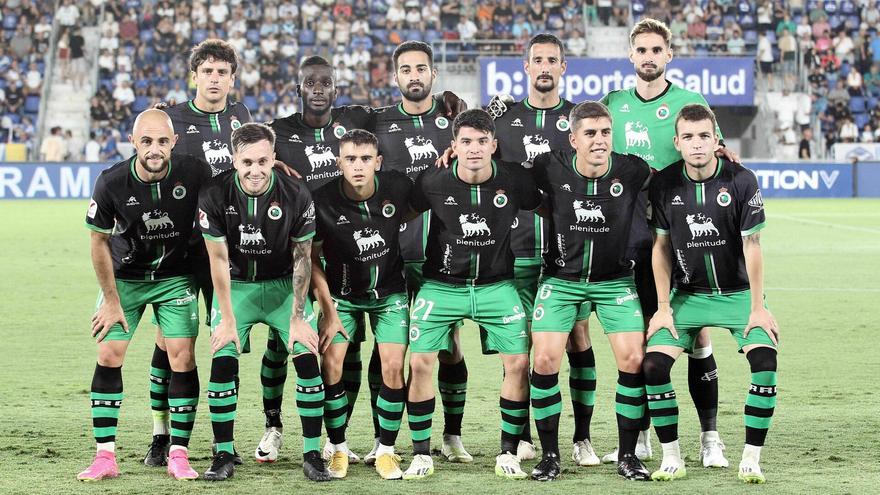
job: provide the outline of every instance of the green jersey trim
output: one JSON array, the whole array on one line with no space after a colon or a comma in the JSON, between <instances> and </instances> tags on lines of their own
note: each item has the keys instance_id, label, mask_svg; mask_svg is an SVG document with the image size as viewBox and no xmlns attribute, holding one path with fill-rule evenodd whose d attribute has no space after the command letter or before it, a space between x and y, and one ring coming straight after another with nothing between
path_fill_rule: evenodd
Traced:
<instances>
[{"instance_id":1,"label":"green jersey trim","mask_svg":"<svg viewBox=\"0 0 880 495\"><path fill-rule=\"evenodd\" d=\"M575 173L580 177L584 179L592 181L596 181L607 178L610 175L613 164L610 154L608 160L608 167L605 173L598 177L588 177L584 175L578 170L576 166L577 162L577 156L576 154L572 157L571 164L572 168Z\"/></svg>"},{"instance_id":2,"label":"green jersey trim","mask_svg":"<svg viewBox=\"0 0 880 495\"><path fill-rule=\"evenodd\" d=\"M131 158L130 163L130 170L131 174L135 180L141 184L146 185L154 185L162 183L166 179L171 175L172 167L172 162L170 156L168 160L168 165L167 169L166 174L163 178L157 181L152 182L148 182L144 181L137 176L136 166L137 154Z\"/></svg>"},{"instance_id":3,"label":"green jersey trim","mask_svg":"<svg viewBox=\"0 0 880 495\"><path fill-rule=\"evenodd\" d=\"M767 222L763 222L759 224L746 231L741 231L741 236L744 237L748 236L763 229L765 226L765 224Z\"/></svg>"},{"instance_id":4,"label":"green jersey trim","mask_svg":"<svg viewBox=\"0 0 880 495\"><path fill-rule=\"evenodd\" d=\"M99 233L108 234L112 234L112 229L106 229L90 224L86 222L85 224L86 228Z\"/></svg>"},{"instance_id":5,"label":"green jersey trim","mask_svg":"<svg viewBox=\"0 0 880 495\"><path fill-rule=\"evenodd\" d=\"M683 164L682 168L682 172L685 178L690 182L696 184L703 184L712 180L716 178L720 175L724 160L718 157L718 161L715 172L712 176L702 180L695 180L690 177L687 172L687 165Z\"/></svg>"},{"instance_id":6,"label":"green jersey trim","mask_svg":"<svg viewBox=\"0 0 880 495\"><path fill-rule=\"evenodd\" d=\"M656 228L654 230L658 235L669 236L669 230L666 229Z\"/></svg>"},{"instance_id":7,"label":"green jersey trim","mask_svg":"<svg viewBox=\"0 0 880 495\"><path fill-rule=\"evenodd\" d=\"M552 107L546 108L539 108L532 106L529 102L527 97L523 101L524 106L530 110L541 111L548 111L557 110L561 108L565 104L565 100L561 98L560 99L559 103Z\"/></svg>"},{"instance_id":8,"label":"green jersey trim","mask_svg":"<svg viewBox=\"0 0 880 495\"><path fill-rule=\"evenodd\" d=\"M268 194L273 191L276 182L274 169L273 169L270 176L270 182L268 188L262 193L258 195L252 195L248 193L242 188L239 177L237 173L234 176L234 182L240 192L246 196L250 198L254 198L266 196Z\"/></svg>"},{"instance_id":9,"label":"green jersey trim","mask_svg":"<svg viewBox=\"0 0 880 495\"><path fill-rule=\"evenodd\" d=\"M296 237L291 237L291 239L295 242L302 242L310 239L314 237L316 232L312 232L310 233L298 238Z\"/></svg>"},{"instance_id":10,"label":"green jersey trim","mask_svg":"<svg viewBox=\"0 0 880 495\"><path fill-rule=\"evenodd\" d=\"M204 239L209 240L215 242L225 242L227 237L223 236L218 236L220 237L209 235L211 234L202 233Z\"/></svg>"},{"instance_id":11,"label":"green jersey trim","mask_svg":"<svg viewBox=\"0 0 880 495\"><path fill-rule=\"evenodd\" d=\"M452 164L452 171L455 178L464 184L471 186L478 186L486 183L495 178L497 174L497 165L494 159L491 160L492 174L487 180L482 182L478 184L471 184L466 182L462 180L458 174L458 159L455 159Z\"/></svg>"}]
</instances>

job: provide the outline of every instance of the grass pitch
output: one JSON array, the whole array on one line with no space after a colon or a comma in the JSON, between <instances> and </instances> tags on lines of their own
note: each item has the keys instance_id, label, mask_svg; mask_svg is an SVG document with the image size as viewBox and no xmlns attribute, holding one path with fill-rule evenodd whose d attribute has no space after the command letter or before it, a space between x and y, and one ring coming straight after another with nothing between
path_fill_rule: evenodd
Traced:
<instances>
[{"instance_id":1,"label":"grass pitch","mask_svg":"<svg viewBox=\"0 0 880 495\"><path fill-rule=\"evenodd\" d=\"M303 480L291 375L287 384L285 445L278 463L258 466L250 457L263 430L259 386L259 360L266 327L254 330L254 353L242 357L239 413L236 427L237 447L247 461L230 481L220 486L201 481L182 483L169 479L163 469L146 468L140 463L150 439L151 425L148 397L148 370L154 332L146 315L129 350L124 371L125 395L117 444L122 478L94 484L79 483L74 476L90 463L93 451L87 395L96 357L88 326L97 291L88 251L88 232L83 226L86 201L3 201L0 210L0 263L3 267L0 337L4 343L0 381L3 405L0 423L0 494L67 493L212 493L309 492L405 493L581 493L595 490L622 493L741 493L747 490L768 493L877 493L880 471L876 453L880 428L880 395L871 384L880 374L875 335L880 266L880 200L768 200L768 227L763 233L768 304L782 326L779 368L779 403L761 463L769 481L764 487L745 487L735 477L743 442L742 409L749 377L746 360L735 352L734 341L721 329L712 333L720 375L719 427L732 468L710 471L698 466L698 421L687 393L685 361L675 365L673 381L680 395L682 450L688 457L688 479L667 484L623 482L610 465L576 469L567 458L572 425L566 387L560 442L565 457L563 477L555 483L506 482L492 473L499 439L498 387L501 379L499 358L480 356L477 335L471 323L462 330L470 377L463 441L475 458L473 465L452 465L435 458L436 475L423 482L382 482L371 468L360 465L351 467L347 480L318 485ZM597 322L592 327L599 377L592 437L600 456L617 445L613 401L616 375L610 350ZM210 423L205 395L210 363L205 327L197 346L203 394L190 449L193 466L202 473L210 464ZM349 433L349 446L362 455L373 441L365 378ZM412 451L405 422L397 444L407 466ZM438 399L434 439L437 447L443 419ZM651 470L659 467L659 459L649 463ZM559 383L568 383L565 368ZM655 436L653 444L659 458L659 446Z\"/></svg>"}]
</instances>

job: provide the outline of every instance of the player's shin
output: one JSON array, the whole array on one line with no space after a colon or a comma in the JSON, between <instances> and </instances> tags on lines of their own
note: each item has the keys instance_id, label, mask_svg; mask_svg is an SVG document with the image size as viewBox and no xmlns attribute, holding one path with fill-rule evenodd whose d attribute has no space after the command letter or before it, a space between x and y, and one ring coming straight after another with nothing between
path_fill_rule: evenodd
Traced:
<instances>
[{"instance_id":1,"label":"player's shin","mask_svg":"<svg viewBox=\"0 0 880 495\"><path fill-rule=\"evenodd\" d=\"M444 434L461 436L461 429L467 392L468 370L463 356L459 362L450 365L440 360L438 374L438 386L443 406L444 420Z\"/></svg>"},{"instance_id":2,"label":"player's shin","mask_svg":"<svg viewBox=\"0 0 880 495\"><path fill-rule=\"evenodd\" d=\"M751 382L746 400L744 416L746 431L746 444L757 447L763 446L772 420L777 398L777 354L776 350L768 347L758 347L749 351L746 355L750 365L751 373Z\"/></svg>"},{"instance_id":3,"label":"player's shin","mask_svg":"<svg viewBox=\"0 0 880 495\"><path fill-rule=\"evenodd\" d=\"M595 359L592 347L583 351L567 353L570 367L569 385L574 416L575 431L572 439L574 443L590 439L590 426L595 402L596 376Z\"/></svg>"},{"instance_id":4,"label":"player's shin","mask_svg":"<svg viewBox=\"0 0 880 495\"><path fill-rule=\"evenodd\" d=\"M615 404L619 443L618 452L619 459L628 454L635 454L635 448L643 418L646 413L646 401L645 382L642 373L629 373L622 371L618 371L618 377Z\"/></svg>"},{"instance_id":5,"label":"player's shin","mask_svg":"<svg viewBox=\"0 0 880 495\"><path fill-rule=\"evenodd\" d=\"M187 448L189 443L196 415L197 406L199 401L199 380L197 368L184 372L172 372L169 388L169 401L171 421L171 450L176 447Z\"/></svg>"},{"instance_id":6,"label":"player's shin","mask_svg":"<svg viewBox=\"0 0 880 495\"><path fill-rule=\"evenodd\" d=\"M169 382L171 375L171 367L169 361L167 352L156 345L151 359L150 380L150 402L152 411L153 423L153 435L169 435L169 407L168 396Z\"/></svg>"},{"instance_id":7,"label":"player's shin","mask_svg":"<svg viewBox=\"0 0 880 495\"><path fill-rule=\"evenodd\" d=\"M558 433L562 402L558 381L558 373L548 374L540 374L534 371L531 375L531 380L530 396L536 427L544 454L554 454L559 458Z\"/></svg>"},{"instance_id":8,"label":"player's shin","mask_svg":"<svg viewBox=\"0 0 880 495\"><path fill-rule=\"evenodd\" d=\"M717 431L718 387L718 371L710 343L708 346L694 349L688 360L688 379L689 391L695 405L701 426L701 432Z\"/></svg>"},{"instance_id":9,"label":"player's shin","mask_svg":"<svg viewBox=\"0 0 880 495\"><path fill-rule=\"evenodd\" d=\"M342 379L347 398L347 405L346 420L352 417L354 407L358 397L362 379L362 370L363 366L361 352L361 344L358 342L350 342L347 348L343 364Z\"/></svg>"},{"instance_id":10,"label":"player's shin","mask_svg":"<svg viewBox=\"0 0 880 495\"><path fill-rule=\"evenodd\" d=\"M92 382L90 396L93 431L98 451L104 450L115 453L115 443L119 414L123 397L123 385L121 367L106 367L96 363Z\"/></svg>"},{"instance_id":11,"label":"player's shin","mask_svg":"<svg viewBox=\"0 0 880 495\"><path fill-rule=\"evenodd\" d=\"M234 429L234 422L236 417L238 392L237 379L239 364L237 358L230 356L222 356L213 358L207 395L212 426L217 452L225 452L232 455L234 451L233 445Z\"/></svg>"},{"instance_id":12,"label":"player's shin","mask_svg":"<svg viewBox=\"0 0 880 495\"><path fill-rule=\"evenodd\" d=\"M266 348L261 363L261 381L263 401L263 407L266 420L266 428L283 428L281 412L284 388L286 382L288 365L287 360L289 355L284 344L277 334L275 330L270 330Z\"/></svg>"},{"instance_id":13,"label":"player's shin","mask_svg":"<svg viewBox=\"0 0 880 495\"><path fill-rule=\"evenodd\" d=\"M306 353L293 358L293 363L297 373L296 386L296 399L298 412L301 420L303 440L303 453L316 452L320 449L321 424L324 413L325 390L318 366L317 358L314 354Z\"/></svg>"},{"instance_id":14,"label":"player's shin","mask_svg":"<svg viewBox=\"0 0 880 495\"><path fill-rule=\"evenodd\" d=\"M374 438L380 437L380 427L377 407L377 403L382 383L382 375L381 358L379 353L378 344L374 346L368 366L368 385L370 392L371 413L374 430ZM350 405L349 412L353 409Z\"/></svg>"},{"instance_id":15,"label":"player's shin","mask_svg":"<svg viewBox=\"0 0 880 495\"><path fill-rule=\"evenodd\" d=\"M677 441L678 437L678 405L673 387L671 383L670 373L674 360L671 356L658 352L648 352L644 357L643 367L649 414L661 444Z\"/></svg>"}]
</instances>

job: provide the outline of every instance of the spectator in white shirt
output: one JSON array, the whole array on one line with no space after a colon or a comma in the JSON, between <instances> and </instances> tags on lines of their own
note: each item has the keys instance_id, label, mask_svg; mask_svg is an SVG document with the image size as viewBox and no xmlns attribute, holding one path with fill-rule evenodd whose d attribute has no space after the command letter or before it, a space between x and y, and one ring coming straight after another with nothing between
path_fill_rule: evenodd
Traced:
<instances>
[{"instance_id":1,"label":"spectator in white shirt","mask_svg":"<svg viewBox=\"0 0 880 495\"><path fill-rule=\"evenodd\" d=\"M100 161L101 144L96 140L96 135L93 130L90 134L90 139L86 144L84 148L84 161L93 163Z\"/></svg>"},{"instance_id":2,"label":"spectator in white shirt","mask_svg":"<svg viewBox=\"0 0 880 495\"><path fill-rule=\"evenodd\" d=\"M166 94L165 98L165 102L171 105L178 104L187 101L188 97L187 93L183 90L180 82L175 82L174 87Z\"/></svg>"},{"instance_id":3,"label":"spectator in white shirt","mask_svg":"<svg viewBox=\"0 0 880 495\"><path fill-rule=\"evenodd\" d=\"M225 23L229 16L230 12L226 4L221 0L214 0L208 11L211 20L214 24L214 28L217 29L223 28Z\"/></svg>"},{"instance_id":4,"label":"spectator in white shirt","mask_svg":"<svg viewBox=\"0 0 880 495\"><path fill-rule=\"evenodd\" d=\"M135 96L133 91L127 81L123 81L116 88L113 92L113 98L121 103L126 106L131 105L135 100Z\"/></svg>"},{"instance_id":5,"label":"spectator in white shirt","mask_svg":"<svg viewBox=\"0 0 880 495\"><path fill-rule=\"evenodd\" d=\"M67 27L71 27L78 23L80 15L79 9L73 2L73 0L64 0L62 6L55 12L55 16L61 26Z\"/></svg>"}]
</instances>

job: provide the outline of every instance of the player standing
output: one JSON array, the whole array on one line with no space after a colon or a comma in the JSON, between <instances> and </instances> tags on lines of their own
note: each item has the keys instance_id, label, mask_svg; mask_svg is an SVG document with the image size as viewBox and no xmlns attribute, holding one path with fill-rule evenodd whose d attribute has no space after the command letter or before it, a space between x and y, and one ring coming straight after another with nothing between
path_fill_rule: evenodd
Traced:
<instances>
[{"instance_id":1,"label":"player standing","mask_svg":"<svg viewBox=\"0 0 880 495\"><path fill-rule=\"evenodd\" d=\"M408 339L408 302L398 239L400 228L407 213L412 182L404 175L393 171L376 173L383 161L378 155L378 141L374 135L365 130L351 130L340 139L338 165L343 175L314 192L317 215L315 248L312 252L312 287L322 313L319 322L322 358L322 373L326 384L325 419L329 442L333 451L329 465L330 475L335 478L345 478L348 466L348 450L345 444L347 404L342 378L348 340L356 331L365 314L369 317L376 341L381 364L382 382L377 404L379 429L375 466L382 479L401 479L400 457L393 452L406 398L403 367ZM322 267L320 255L323 251L327 266Z\"/></svg>"},{"instance_id":2,"label":"player standing","mask_svg":"<svg viewBox=\"0 0 880 495\"><path fill-rule=\"evenodd\" d=\"M563 353L579 309L585 304L594 308L611 345L618 368L616 403L620 459L617 472L626 479L648 480L650 473L635 455L635 448L645 410L645 387L641 371L644 343L644 322L626 250L636 199L651 175L649 166L637 156L611 153L612 123L607 108L599 102L586 102L576 105L570 115L571 129L570 142L574 150L557 150L539 155L534 160L533 175L552 213L550 248L545 258L544 274L535 301L532 329L534 356L530 393L538 433L542 444L543 458L532 472L532 479L543 481L555 480L560 474L558 432L561 404L558 376Z\"/></svg>"},{"instance_id":3,"label":"player standing","mask_svg":"<svg viewBox=\"0 0 880 495\"><path fill-rule=\"evenodd\" d=\"M161 110L147 110L138 116L129 139L137 152L135 156L103 171L96 182L86 221L91 231L92 260L101 290L92 324L92 335L98 338L98 358L91 386L91 411L97 454L92 465L77 476L79 480L90 481L119 476L115 455L115 438L123 394L122 367L127 348L147 305L154 308L169 355L168 401L170 406L168 473L177 479L193 479L199 476L189 465L187 448L198 404L199 384L193 348L199 325L196 289L186 252L192 234L199 188L211 176L208 166L192 157L170 153L176 141L171 120Z\"/></svg>"},{"instance_id":4,"label":"player standing","mask_svg":"<svg viewBox=\"0 0 880 495\"><path fill-rule=\"evenodd\" d=\"M417 178L411 203L416 212L431 210L432 219L430 223L424 271L425 280L411 307L409 337L411 350L410 367L411 371L407 407L414 457L403 479L420 479L433 474L433 461L430 455L431 424L435 401L432 378L438 351L452 349L452 324L464 318L470 319L487 329L487 349L500 352L505 373L501 391L500 406L502 419L501 452L496 458L496 474L502 477L520 479L528 476L521 470L516 451L528 414L528 338L525 315L513 282L513 257L510 248L511 227L519 210L536 210L540 204L540 196L527 172L520 165L494 161L492 156L497 146L494 136L495 126L487 112L474 109L460 113L453 123L453 149L459 158L448 168L429 168Z\"/></svg>"},{"instance_id":5,"label":"player standing","mask_svg":"<svg viewBox=\"0 0 880 495\"><path fill-rule=\"evenodd\" d=\"M740 165L715 156L718 145L715 116L705 105L685 105L675 119L675 146L684 159L659 172L650 186L653 226L656 232L652 254L658 306L647 331L648 348L643 362L650 415L663 449L663 459L660 469L652 474L654 480L670 480L684 477L686 472L678 444L678 407L669 372L680 353L693 350L696 335L703 326L728 328L750 365L751 377L744 413L746 436L738 477L748 483L763 483L765 479L759 465L760 455L776 404L778 326L765 305L763 289L763 257L760 245L760 235L765 219L764 207L755 174Z\"/></svg>"},{"instance_id":6,"label":"player standing","mask_svg":"<svg viewBox=\"0 0 880 495\"><path fill-rule=\"evenodd\" d=\"M303 472L311 481L329 481L330 477L319 452L324 390L317 359L318 336L308 296L311 267L311 240L314 235L314 206L307 188L298 180L275 172L274 133L267 125L248 123L232 133L232 145L234 169L221 174L202 190L199 200L199 225L206 240L215 292L212 308L212 367L208 395L213 430L218 452L204 478L211 480L226 480L234 474L233 435L237 404L238 362L242 341L248 342L251 326L263 322L272 329L292 355L297 374L297 404L302 425L303 443Z\"/></svg>"}]
</instances>

